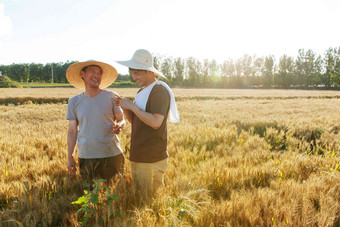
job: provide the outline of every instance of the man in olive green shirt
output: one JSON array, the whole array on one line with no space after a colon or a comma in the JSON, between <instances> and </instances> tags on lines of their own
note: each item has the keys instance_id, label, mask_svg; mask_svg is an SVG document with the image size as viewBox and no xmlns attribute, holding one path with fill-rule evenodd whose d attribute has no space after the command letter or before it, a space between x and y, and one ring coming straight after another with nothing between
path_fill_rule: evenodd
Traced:
<instances>
[{"instance_id":1,"label":"man in olive green shirt","mask_svg":"<svg viewBox=\"0 0 340 227\"><path fill-rule=\"evenodd\" d=\"M163 82L157 80L155 75L164 77L161 72L154 68L152 55L146 50L141 49L136 51L132 59L128 61L118 61L118 63L128 67L133 78L141 88L135 97L135 103L117 96L115 98L115 103L123 108L124 115L132 125L131 138L130 157L132 177L137 188L141 190L143 194L153 194L159 188L164 186L164 174L167 168L168 161L167 142L167 120L169 115L170 121L179 122L179 117L174 97L170 88Z\"/></svg>"}]
</instances>

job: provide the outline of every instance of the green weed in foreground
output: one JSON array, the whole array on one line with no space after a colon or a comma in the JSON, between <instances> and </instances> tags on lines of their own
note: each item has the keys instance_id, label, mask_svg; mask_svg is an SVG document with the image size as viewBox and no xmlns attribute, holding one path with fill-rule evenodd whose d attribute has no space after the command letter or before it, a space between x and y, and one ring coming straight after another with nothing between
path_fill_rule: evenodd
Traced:
<instances>
[{"instance_id":1,"label":"green weed in foreground","mask_svg":"<svg viewBox=\"0 0 340 227\"><path fill-rule=\"evenodd\" d=\"M93 189L89 191L88 190L84 190L84 195L78 198L78 200L71 203L74 204L81 205L80 209L73 215L79 215L77 214L83 215L82 219L83 220L79 223L85 226L88 222L91 217L97 209L105 203L107 205L112 205L113 201L118 200L118 194L112 194L110 189L104 185L104 181L105 183L107 181L103 179L99 179L97 180L93 180L94 184L92 185ZM89 183L85 183L83 188L88 188L91 186Z\"/></svg>"}]
</instances>

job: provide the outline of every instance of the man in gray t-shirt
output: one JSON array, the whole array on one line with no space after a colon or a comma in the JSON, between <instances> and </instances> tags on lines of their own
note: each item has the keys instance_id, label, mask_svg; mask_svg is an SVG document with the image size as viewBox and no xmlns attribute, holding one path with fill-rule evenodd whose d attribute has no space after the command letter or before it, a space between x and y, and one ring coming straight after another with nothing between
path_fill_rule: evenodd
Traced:
<instances>
[{"instance_id":1,"label":"man in gray t-shirt","mask_svg":"<svg viewBox=\"0 0 340 227\"><path fill-rule=\"evenodd\" d=\"M66 119L69 120L67 141L68 145L68 170L72 173L77 172L75 161L73 156L76 143L78 146L78 158L80 174L85 179L91 182L93 178L103 178L109 180L118 173L122 173L124 168L124 158L117 135L125 124L121 108L115 105L113 101L113 97L116 93L102 89L110 85L117 78L117 71L112 66L105 63L94 61L82 62L73 64L67 69L66 76L69 82L74 86L81 89L86 89L83 93L74 96L69 99Z\"/></svg>"}]
</instances>

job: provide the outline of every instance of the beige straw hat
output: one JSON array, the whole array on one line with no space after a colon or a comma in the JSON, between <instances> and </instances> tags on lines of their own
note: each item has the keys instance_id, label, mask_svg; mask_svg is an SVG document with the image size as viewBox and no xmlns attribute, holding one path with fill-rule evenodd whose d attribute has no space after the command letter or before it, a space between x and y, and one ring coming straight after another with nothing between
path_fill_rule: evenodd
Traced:
<instances>
[{"instance_id":1,"label":"beige straw hat","mask_svg":"<svg viewBox=\"0 0 340 227\"><path fill-rule=\"evenodd\" d=\"M87 66L94 65L101 67L102 71L102 77L101 82L99 87L102 89L107 87L111 85L116 79L118 75L116 69L112 66L108 64L102 62L96 61L86 61L84 62L78 62L73 64L69 66L66 72L66 77L69 83L75 87L80 89L85 90L85 85L80 75L81 70L85 67Z\"/></svg>"},{"instance_id":2,"label":"beige straw hat","mask_svg":"<svg viewBox=\"0 0 340 227\"><path fill-rule=\"evenodd\" d=\"M134 52L133 58L127 61L115 61L118 63L132 69L143 70L151 71L152 72L156 75L166 78L164 75L153 66L153 59L152 54L148 51L144 49L140 49Z\"/></svg>"}]
</instances>

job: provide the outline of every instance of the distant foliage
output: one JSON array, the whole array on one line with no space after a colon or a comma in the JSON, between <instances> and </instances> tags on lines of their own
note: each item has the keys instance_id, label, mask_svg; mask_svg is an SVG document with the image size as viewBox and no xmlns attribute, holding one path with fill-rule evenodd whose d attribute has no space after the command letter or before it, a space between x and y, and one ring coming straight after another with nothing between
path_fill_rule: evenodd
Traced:
<instances>
[{"instance_id":1,"label":"distant foliage","mask_svg":"<svg viewBox=\"0 0 340 227\"><path fill-rule=\"evenodd\" d=\"M166 77L166 81L172 86L184 87L207 88L279 88L324 89L340 89L340 47L337 48L330 48L325 51L324 55L319 55L311 50L299 49L296 58L290 56L284 55L277 59L272 55L263 57L246 55L238 59L229 59L219 64L213 58L212 60L204 59L203 61L190 57L186 59L166 57L162 56L156 57L159 68Z\"/></svg>"},{"instance_id":2,"label":"distant foliage","mask_svg":"<svg viewBox=\"0 0 340 227\"><path fill-rule=\"evenodd\" d=\"M76 61L68 61L65 63L48 63L44 65L42 64L31 63L29 64L18 64L4 65L0 65L0 71L7 76L13 80L20 82L31 82L52 83L50 82L59 83L67 83L66 76L66 71L69 66ZM53 73L53 82L52 79L52 71Z\"/></svg>"},{"instance_id":3,"label":"distant foliage","mask_svg":"<svg viewBox=\"0 0 340 227\"><path fill-rule=\"evenodd\" d=\"M291 88L314 89L336 89L340 88L340 47L336 48L330 48L326 50L323 56L317 54L311 50L300 49L296 58L290 56L284 55L277 59L272 55L263 57L246 55L238 59L229 59L219 64L213 59L209 60L207 59L201 60L190 57L186 59L158 56L153 59L157 62L158 69L166 76L165 81L172 86L184 87L207 88Z\"/></svg>"},{"instance_id":4,"label":"distant foliage","mask_svg":"<svg viewBox=\"0 0 340 227\"><path fill-rule=\"evenodd\" d=\"M14 81L13 81L9 78L6 76L0 76L0 88L20 88L21 86L18 82Z\"/></svg>"},{"instance_id":5,"label":"distant foliage","mask_svg":"<svg viewBox=\"0 0 340 227\"><path fill-rule=\"evenodd\" d=\"M327 49L322 56L311 50L299 49L296 57L284 55L276 59L273 55L266 56L246 55L237 59L228 59L221 63L217 63L215 59L204 59L202 60L191 57L186 59L169 57L158 55L154 56L154 66L163 73L165 77L160 79L166 81L171 87L212 88L272 88L331 89L340 89L340 47ZM52 69L53 71L53 83L67 83L65 74L67 69L74 61L68 61L65 63L49 63L44 65L35 63L25 64L0 65L0 71L9 76L13 80L20 82L43 82L48 83L52 82ZM128 83L133 81L131 75L121 75L119 74L115 83L120 82Z\"/></svg>"},{"instance_id":6,"label":"distant foliage","mask_svg":"<svg viewBox=\"0 0 340 227\"><path fill-rule=\"evenodd\" d=\"M138 87L138 86L135 82L129 81L116 81L108 87L113 88L129 88Z\"/></svg>"}]
</instances>

